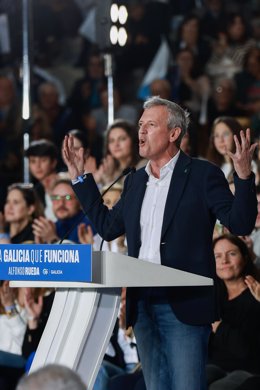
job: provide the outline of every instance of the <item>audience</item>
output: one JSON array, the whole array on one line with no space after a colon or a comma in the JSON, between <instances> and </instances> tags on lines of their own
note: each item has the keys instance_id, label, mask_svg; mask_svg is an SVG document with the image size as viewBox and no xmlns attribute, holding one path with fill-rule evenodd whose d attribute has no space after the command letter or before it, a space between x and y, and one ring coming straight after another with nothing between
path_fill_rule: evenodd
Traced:
<instances>
[{"instance_id":1,"label":"audience","mask_svg":"<svg viewBox=\"0 0 260 390\"><path fill-rule=\"evenodd\" d=\"M248 48L254 45L254 41L250 39L246 22L242 14L234 12L226 15L225 27L223 31L219 32L217 40L213 49L212 55L206 66L207 72L213 79L221 77L233 77L236 73L242 69L243 59Z\"/></svg>"},{"instance_id":2,"label":"audience","mask_svg":"<svg viewBox=\"0 0 260 390\"><path fill-rule=\"evenodd\" d=\"M243 111L237 107L236 98L236 88L235 81L230 78L219 78L214 82L212 93L209 99L207 107L207 115L208 125L209 129L210 129L215 119L220 116L237 117L243 117L244 115Z\"/></svg>"},{"instance_id":3,"label":"audience","mask_svg":"<svg viewBox=\"0 0 260 390\"><path fill-rule=\"evenodd\" d=\"M197 55L193 52L191 48L186 47L179 50L176 54L176 65L169 70L168 77L171 83L173 100L185 107L197 115L201 109L203 99L209 100L210 92L210 82L207 76L203 74L200 67L198 65Z\"/></svg>"},{"instance_id":4,"label":"audience","mask_svg":"<svg viewBox=\"0 0 260 390\"><path fill-rule=\"evenodd\" d=\"M22 355L22 346L24 335L26 330L27 314L25 307L24 288L13 289L9 287L9 281L2 281L0 289L0 331L2 336L0 338L0 388L4 390L14 389L15 384L24 371L25 363L25 359Z\"/></svg>"},{"instance_id":5,"label":"audience","mask_svg":"<svg viewBox=\"0 0 260 390\"><path fill-rule=\"evenodd\" d=\"M69 107L64 106L59 103L59 92L56 85L50 82L44 82L39 85L38 90L38 101L37 106L46 116L48 123L51 128L53 141L56 145L60 145L64 137L67 132L73 125L73 121L71 111Z\"/></svg>"},{"instance_id":6,"label":"audience","mask_svg":"<svg viewBox=\"0 0 260 390\"><path fill-rule=\"evenodd\" d=\"M260 135L260 122L259 118L260 106L260 86L259 88L260 80L260 50L259 46L254 46L249 49L245 54L243 64L243 68L240 72L236 74L234 78L236 85L236 104L238 108L242 111L244 115L249 117L252 122L252 127L254 131L254 136L256 140Z\"/></svg>"},{"instance_id":7,"label":"audience","mask_svg":"<svg viewBox=\"0 0 260 390\"><path fill-rule=\"evenodd\" d=\"M92 109L97 108L101 106L101 98L100 93L102 89L106 84L104 74L104 62L101 54L99 50L93 48L88 54L85 59L83 68L84 76L75 82L70 95L68 99L68 105L72 108L73 116L76 120L82 113L86 107Z\"/></svg>"},{"instance_id":8,"label":"audience","mask_svg":"<svg viewBox=\"0 0 260 390\"><path fill-rule=\"evenodd\" d=\"M165 79L155 79L151 82L150 87L150 95L156 96L160 96L161 98L170 100L171 98L172 93L171 89L171 85L169 81Z\"/></svg>"},{"instance_id":9,"label":"audience","mask_svg":"<svg viewBox=\"0 0 260 390\"><path fill-rule=\"evenodd\" d=\"M186 49L190 50L193 54L195 58L195 62L198 63L199 68L203 69L211 54L211 49L210 45L206 39L202 35L200 29L200 18L194 14L187 14L180 24L178 33L173 45L173 53L176 58L176 54L182 49Z\"/></svg>"},{"instance_id":10,"label":"audience","mask_svg":"<svg viewBox=\"0 0 260 390\"><path fill-rule=\"evenodd\" d=\"M122 98L118 89L114 88L113 92L113 96L114 118L116 119L121 118L119 119L127 120L133 124L136 124L138 117L138 113L136 108L132 105L126 104L122 102ZM101 100L101 107L95 109L91 112L96 121L96 130L98 134L103 134L107 128L108 120L108 93L107 89L103 89L100 94Z\"/></svg>"},{"instance_id":11,"label":"audience","mask_svg":"<svg viewBox=\"0 0 260 390\"><path fill-rule=\"evenodd\" d=\"M0 337L0 388L3 390L14 390L16 384L18 380L25 371L27 363L27 359L32 350L29 346L33 346L33 350L36 350L40 338L35 336L32 330L28 338L28 330L35 326L36 321L40 322L40 318L43 318L42 314L43 300L45 300L42 289L38 288L9 288L9 281L3 281L0 290L0 329L2 337ZM41 335L43 331L43 327L40 334ZM45 320L44 325L45 327L46 322ZM25 347L27 341L27 346Z\"/></svg>"}]
</instances>

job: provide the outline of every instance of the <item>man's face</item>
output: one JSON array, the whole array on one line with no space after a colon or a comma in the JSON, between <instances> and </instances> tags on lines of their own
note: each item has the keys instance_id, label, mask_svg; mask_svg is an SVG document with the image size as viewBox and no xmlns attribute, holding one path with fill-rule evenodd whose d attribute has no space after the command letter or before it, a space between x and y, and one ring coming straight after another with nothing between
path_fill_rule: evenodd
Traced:
<instances>
[{"instance_id":1,"label":"man's face","mask_svg":"<svg viewBox=\"0 0 260 390\"><path fill-rule=\"evenodd\" d=\"M78 213L80 209L80 205L75 195L73 190L69 184L65 183L60 183L55 186L52 192L51 198L52 198L53 211L58 220L62 220L67 219L73 217Z\"/></svg>"},{"instance_id":2,"label":"man's face","mask_svg":"<svg viewBox=\"0 0 260 390\"><path fill-rule=\"evenodd\" d=\"M42 180L54 172L57 164L57 160L55 158L55 160L48 156L30 156L29 159L29 170L33 177L40 181Z\"/></svg>"},{"instance_id":3,"label":"man's face","mask_svg":"<svg viewBox=\"0 0 260 390\"><path fill-rule=\"evenodd\" d=\"M140 156L151 160L156 161L172 158L172 152L171 154L172 144L171 138L172 130L169 130L167 124L168 116L168 112L165 106L155 106L148 109L145 109L140 119L139 124L139 152Z\"/></svg>"},{"instance_id":4,"label":"man's face","mask_svg":"<svg viewBox=\"0 0 260 390\"><path fill-rule=\"evenodd\" d=\"M59 98L58 93L56 89L53 85L47 84L43 86L39 95L39 99L41 107L46 110L57 107L59 104Z\"/></svg>"}]
</instances>

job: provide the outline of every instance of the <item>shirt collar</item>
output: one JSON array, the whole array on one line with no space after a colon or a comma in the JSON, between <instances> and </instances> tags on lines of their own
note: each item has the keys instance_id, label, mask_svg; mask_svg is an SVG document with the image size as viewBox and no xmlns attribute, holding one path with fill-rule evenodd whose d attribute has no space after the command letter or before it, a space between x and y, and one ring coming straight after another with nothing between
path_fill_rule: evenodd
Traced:
<instances>
[{"instance_id":1,"label":"shirt collar","mask_svg":"<svg viewBox=\"0 0 260 390\"><path fill-rule=\"evenodd\" d=\"M162 178L167 172L175 170L174 169L180 154L180 150L179 150L176 155L163 166L160 170L160 178ZM145 170L149 177L153 176L152 172L151 171L151 161L149 160L145 168Z\"/></svg>"}]
</instances>

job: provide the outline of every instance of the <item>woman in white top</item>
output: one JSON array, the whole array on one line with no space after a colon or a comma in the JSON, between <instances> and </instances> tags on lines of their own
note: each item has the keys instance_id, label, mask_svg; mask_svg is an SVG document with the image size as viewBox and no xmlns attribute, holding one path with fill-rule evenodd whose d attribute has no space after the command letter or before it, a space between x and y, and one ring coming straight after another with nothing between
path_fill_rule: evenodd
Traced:
<instances>
[{"instance_id":1,"label":"woman in white top","mask_svg":"<svg viewBox=\"0 0 260 390\"><path fill-rule=\"evenodd\" d=\"M9 288L9 281L3 281L2 285L0 288L0 358L2 350L3 351L18 355L22 355L22 349L21 351L24 336L27 324L27 316L24 304L24 293L23 288L15 289ZM1 358L0 361L1 364Z\"/></svg>"}]
</instances>

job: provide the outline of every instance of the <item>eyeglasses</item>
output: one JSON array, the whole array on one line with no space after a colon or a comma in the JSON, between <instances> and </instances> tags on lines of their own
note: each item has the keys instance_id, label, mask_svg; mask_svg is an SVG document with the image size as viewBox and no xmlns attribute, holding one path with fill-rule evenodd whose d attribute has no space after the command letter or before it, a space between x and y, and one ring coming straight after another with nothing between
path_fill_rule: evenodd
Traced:
<instances>
[{"instance_id":1,"label":"eyeglasses","mask_svg":"<svg viewBox=\"0 0 260 390\"><path fill-rule=\"evenodd\" d=\"M54 201L58 201L62 200L69 201L75 198L75 196L67 194L68 195L51 195L51 200Z\"/></svg>"}]
</instances>

